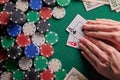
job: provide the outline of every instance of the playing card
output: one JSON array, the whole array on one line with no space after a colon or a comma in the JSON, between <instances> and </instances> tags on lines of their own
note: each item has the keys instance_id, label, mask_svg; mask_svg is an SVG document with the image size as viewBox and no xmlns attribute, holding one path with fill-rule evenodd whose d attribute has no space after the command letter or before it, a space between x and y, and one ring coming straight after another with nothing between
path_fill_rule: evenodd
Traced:
<instances>
[{"instance_id":1,"label":"playing card","mask_svg":"<svg viewBox=\"0 0 120 80\"><path fill-rule=\"evenodd\" d=\"M67 28L66 30L76 38L79 39L84 36L82 29L83 24L87 23L86 22L86 20L78 14L73 20Z\"/></svg>"},{"instance_id":2,"label":"playing card","mask_svg":"<svg viewBox=\"0 0 120 80\"><path fill-rule=\"evenodd\" d=\"M68 39L66 45L71 47L78 48L79 48L79 40L76 38L71 34L69 34Z\"/></svg>"},{"instance_id":3,"label":"playing card","mask_svg":"<svg viewBox=\"0 0 120 80\"><path fill-rule=\"evenodd\" d=\"M76 69L73 67L67 75L64 80L88 80L85 76Z\"/></svg>"}]
</instances>

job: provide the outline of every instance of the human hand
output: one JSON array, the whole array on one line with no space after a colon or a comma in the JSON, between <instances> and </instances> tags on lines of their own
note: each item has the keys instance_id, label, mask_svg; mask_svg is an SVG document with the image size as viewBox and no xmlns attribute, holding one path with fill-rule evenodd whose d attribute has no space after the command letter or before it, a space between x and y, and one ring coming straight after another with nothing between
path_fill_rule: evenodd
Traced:
<instances>
[{"instance_id":1,"label":"human hand","mask_svg":"<svg viewBox=\"0 0 120 80\"><path fill-rule=\"evenodd\" d=\"M120 42L120 22L107 19L98 19L94 21L93 20L89 20L86 24L84 24L83 28L85 31L84 30L85 35L99 39L101 39L107 41L107 43L110 43L108 44L113 46L118 50L120 50L120 44L119 46Z\"/></svg>"},{"instance_id":2,"label":"human hand","mask_svg":"<svg viewBox=\"0 0 120 80\"><path fill-rule=\"evenodd\" d=\"M81 52L82 54L96 70L98 72L107 78L113 80L120 80L120 65L119 67L120 63L120 54L116 49L111 46L110 46L107 44L99 40L98 40L88 37L84 38L81 38L80 41L80 49L83 51Z\"/></svg>"}]
</instances>

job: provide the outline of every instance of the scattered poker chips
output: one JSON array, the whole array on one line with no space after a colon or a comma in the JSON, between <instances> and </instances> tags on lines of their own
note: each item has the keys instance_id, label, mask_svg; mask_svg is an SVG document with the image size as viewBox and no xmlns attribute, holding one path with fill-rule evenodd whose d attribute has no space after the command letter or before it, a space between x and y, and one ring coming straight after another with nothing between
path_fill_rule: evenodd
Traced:
<instances>
[{"instance_id":1,"label":"scattered poker chips","mask_svg":"<svg viewBox=\"0 0 120 80\"><path fill-rule=\"evenodd\" d=\"M12 46L14 45L15 39L13 37L9 37L6 36L2 37L1 38L1 46L6 49L7 49Z\"/></svg>"},{"instance_id":2,"label":"scattered poker chips","mask_svg":"<svg viewBox=\"0 0 120 80\"><path fill-rule=\"evenodd\" d=\"M51 59L48 64L48 67L51 71L56 72L60 69L61 69L62 65L60 61L61 60L55 59Z\"/></svg>"},{"instance_id":3,"label":"scattered poker chips","mask_svg":"<svg viewBox=\"0 0 120 80\"><path fill-rule=\"evenodd\" d=\"M31 22L28 22L24 24L23 27L23 33L27 35L31 35L30 36L34 34L35 34L36 30L36 28L35 24Z\"/></svg>"},{"instance_id":4,"label":"scattered poker chips","mask_svg":"<svg viewBox=\"0 0 120 80\"><path fill-rule=\"evenodd\" d=\"M56 72L55 73L55 80L64 80L65 77L67 73L68 72L64 69L60 69Z\"/></svg>"},{"instance_id":5,"label":"scattered poker chips","mask_svg":"<svg viewBox=\"0 0 120 80\"><path fill-rule=\"evenodd\" d=\"M43 5L42 0L30 0L30 8L33 10L40 10L41 9Z\"/></svg>"},{"instance_id":6,"label":"scattered poker chips","mask_svg":"<svg viewBox=\"0 0 120 80\"><path fill-rule=\"evenodd\" d=\"M54 52L54 48L51 46L53 45L51 45L47 43L48 44L44 44L40 46L40 51L41 55L47 57L51 57L52 56Z\"/></svg>"},{"instance_id":7,"label":"scattered poker chips","mask_svg":"<svg viewBox=\"0 0 120 80\"><path fill-rule=\"evenodd\" d=\"M37 29L40 33L44 33L49 31L50 27L50 23L48 21L44 20L39 20L36 24Z\"/></svg>"},{"instance_id":8,"label":"scattered poker chips","mask_svg":"<svg viewBox=\"0 0 120 80\"><path fill-rule=\"evenodd\" d=\"M30 22L36 23L39 19L40 17L39 13L36 11L31 10L31 12L30 10L27 14L27 21Z\"/></svg>"},{"instance_id":9,"label":"scattered poker chips","mask_svg":"<svg viewBox=\"0 0 120 80\"><path fill-rule=\"evenodd\" d=\"M46 58L42 56L39 56L35 57L34 61L34 65L37 70L42 71L46 69L48 65L48 61L47 58Z\"/></svg>"},{"instance_id":10,"label":"scattered poker chips","mask_svg":"<svg viewBox=\"0 0 120 80\"><path fill-rule=\"evenodd\" d=\"M10 72L3 72L0 77L0 80L12 80L12 73Z\"/></svg>"},{"instance_id":11,"label":"scattered poker chips","mask_svg":"<svg viewBox=\"0 0 120 80\"><path fill-rule=\"evenodd\" d=\"M6 11L2 11L1 13L0 11L0 24L3 25L7 25L9 20L10 14L10 13Z\"/></svg>"},{"instance_id":12,"label":"scattered poker chips","mask_svg":"<svg viewBox=\"0 0 120 80\"><path fill-rule=\"evenodd\" d=\"M69 5L71 0L57 0L58 5L62 6L66 6Z\"/></svg>"},{"instance_id":13,"label":"scattered poker chips","mask_svg":"<svg viewBox=\"0 0 120 80\"><path fill-rule=\"evenodd\" d=\"M47 69L46 69L41 73L40 74L40 79L43 80L54 80L54 74L51 70Z\"/></svg>"},{"instance_id":14,"label":"scattered poker chips","mask_svg":"<svg viewBox=\"0 0 120 80\"><path fill-rule=\"evenodd\" d=\"M55 8L54 6L53 12L54 13L52 13L54 18L59 19L63 18L65 16L66 12L64 8L62 7L56 6Z\"/></svg>"},{"instance_id":15,"label":"scattered poker chips","mask_svg":"<svg viewBox=\"0 0 120 80\"><path fill-rule=\"evenodd\" d=\"M28 70L25 75L25 80L39 80L39 71L33 68L32 68Z\"/></svg>"},{"instance_id":16,"label":"scattered poker chips","mask_svg":"<svg viewBox=\"0 0 120 80\"><path fill-rule=\"evenodd\" d=\"M9 52L7 54L9 55L7 56L13 59L15 59L21 56L22 52L22 50L19 46L15 45L16 46L12 46L6 50Z\"/></svg>"},{"instance_id":17,"label":"scattered poker chips","mask_svg":"<svg viewBox=\"0 0 120 80\"><path fill-rule=\"evenodd\" d=\"M58 39L58 34L52 31L48 32L45 36L45 38L46 42L52 45L53 45L57 43L59 38Z\"/></svg>"},{"instance_id":18,"label":"scattered poker chips","mask_svg":"<svg viewBox=\"0 0 120 80\"><path fill-rule=\"evenodd\" d=\"M9 36L18 36L21 32L22 31L21 26L17 24L12 24L14 25L9 25L7 28L7 32Z\"/></svg>"},{"instance_id":19,"label":"scattered poker chips","mask_svg":"<svg viewBox=\"0 0 120 80\"><path fill-rule=\"evenodd\" d=\"M25 48L24 52L27 57L32 58L33 58L39 55L39 47L36 45L32 43L30 44L25 47Z\"/></svg>"},{"instance_id":20,"label":"scattered poker chips","mask_svg":"<svg viewBox=\"0 0 120 80\"><path fill-rule=\"evenodd\" d=\"M17 45L21 47L24 47L31 43L30 37L29 36L22 33L21 34L17 36L16 41Z\"/></svg>"},{"instance_id":21,"label":"scattered poker chips","mask_svg":"<svg viewBox=\"0 0 120 80\"><path fill-rule=\"evenodd\" d=\"M62 71L60 71L62 66L61 62L57 59L51 59L54 53L54 46L52 46L58 42L58 34L52 31L49 31L51 27L50 22L49 24L49 19L55 17L53 18L59 19L63 18L65 15L65 9L62 7L68 5L69 0L66 0L62 2L58 0L0 0L0 34L1 38L0 45L0 80L54 80L54 78L63 80L63 75L59 76L60 72L62 74ZM59 74L56 73L59 72Z\"/></svg>"},{"instance_id":22,"label":"scattered poker chips","mask_svg":"<svg viewBox=\"0 0 120 80\"><path fill-rule=\"evenodd\" d=\"M16 8L22 10L24 12L28 10L29 4L27 0L17 0L15 6Z\"/></svg>"},{"instance_id":23,"label":"scattered poker chips","mask_svg":"<svg viewBox=\"0 0 120 80\"><path fill-rule=\"evenodd\" d=\"M52 16L52 9L49 7L44 7L40 10L39 14L40 12L41 17L43 20L47 20L51 18Z\"/></svg>"},{"instance_id":24,"label":"scattered poker chips","mask_svg":"<svg viewBox=\"0 0 120 80\"><path fill-rule=\"evenodd\" d=\"M32 34L32 42L37 45L40 46L45 43L45 39L44 34L41 34L37 32L37 34L36 32L33 36Z\"/></svg>"},{"instance_id":25,"label":"scattered poker chips","mask_svg":"<svg viewBox=\"0 0 120 80\"><path fill-rule=\"evenodd\" d=\"M32 66L32 59L26 57L22 57L19 61L18 64L20 68L20 69L25 70L29 70Z\"/></svg>"}]
</instances>

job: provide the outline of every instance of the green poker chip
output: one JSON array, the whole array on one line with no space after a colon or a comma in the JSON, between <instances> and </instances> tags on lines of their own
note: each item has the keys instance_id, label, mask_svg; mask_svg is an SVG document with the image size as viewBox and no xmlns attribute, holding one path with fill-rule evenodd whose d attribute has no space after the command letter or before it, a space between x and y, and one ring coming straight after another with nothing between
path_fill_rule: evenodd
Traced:
<instances>
[{"instance_id":1,"label":"green poker chip","mask_svg":"<svg viewBox=\"0 0 120 80\"><path fill-rule=\"evenodd\" d=\"M13 37L9 37L5 36L3 37L1 37L1 43L2 47L6 49L9 48L9 47L14 45L15 39Z\"/></svg>"},{"instance_id":2,"label":"green poker chip","mask_svg":"<svg viewBox=\"0 0 120 80\"><path fill-rule=\"evenodd\" d=\"M55 73L55 80L64 80L65 76L66 76L67 72L65 69L61 69L56 72Z\"/></svg>"},{"instance_id":3,"label":"green poker chip","mask_svg":"<svg viewBox=\"0 0 120 80\"><path fill-rule=\"evenodd\" d=\"M17 69L17 66L15 61L10 59L8 59L5 64L5 66L7 70L8 71L12 72Z\"/></svg>"},{"instance_id":4,"label":"green poker chip","mask_svg":"<svg viewBox=\"0 0 120 80\"><path fill-rule=\"evenodd\" d=\"M18 69L18 70L13 71L13 80L24 80L23 77L24 79L25 73L24 72Z\"/></svg>"},{"instance_id":5,"label":"green poker chip","mask_svg":"<svg viewBox=\"0 0 120 80\"><path fill-rule=\"evenodd\" d=\"M45 38L46 42L52 45L53 45L57 43L59 38L58 39L58 34L52 31L48 32L45 36Z\"/></svg>"},{"instance_id":6,"label":"green poker chip","mask_svg":"<svg viewBox=\"0 0 120 80\"><path fill-rule=\"evenodd\" d=\"M70 4L71 0L57 0L58 5L61 6L66 6Z\"/></svg>"},{"instance_id":7,"label":"green poker chip","mask_svg":"<svg viewBox=\"0 0 120 80\"><path fill-rule=\"evenodd\" d=\"M37 56L34 60L34 65L37 70L42 71L46 69L48 65L48 61L46 57L41 56Z\"/></svg>"},{"instance_id":8,"label":"green poker chip","mask_svg":"<svg viewBox=\"0 0 120 80\"><path fill-rule=\"evenodd\" d=\"M0 12L3 11L3 6L0 6Z\"/></svg>"},{"instance_id":9,"label":"green poker chip","mask_svg":"<svg viewBox=\"0 0 120 80\"><path fill-rule=\"evenodd\" d=\"M39 20L40 16L40 14L36 11L32 11L32 10L28 12L27 15L27 21L35 23Z\"/></svg>"}]
</instances>

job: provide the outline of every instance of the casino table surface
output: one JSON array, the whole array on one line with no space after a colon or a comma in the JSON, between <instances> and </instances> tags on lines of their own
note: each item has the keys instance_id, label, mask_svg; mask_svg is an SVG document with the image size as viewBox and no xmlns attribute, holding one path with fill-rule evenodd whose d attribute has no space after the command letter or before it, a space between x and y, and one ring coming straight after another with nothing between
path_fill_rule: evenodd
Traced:
<instances>
[{"instance_id":1,"label":"casino table surface","mask_svg":"<svg viewBox=\"0 0 120 80\"><path fill-rule=\"evenodd\" d=\"M70 23L77 14L79 14L83 17L88 20L95 20L97 18L105 18L109 19L118 20L119 22L120 18L120 13L116 13L115 11L111 11L110 7L107 5L105 5L95 9L88 12L85 9L83 3L79 0L71 0L71 1L70 5L69 5L65 7L66 11L66 15L63 19L57 20L53 18L50 19L51 27L51 31L53 31L57 32L59 36L59 40L57 44L55 45L54 46L55 52L52 58L57 58L61 60L63 68L67 70L68 73L69 71L72 67L75 67L77 69L87 77L88 77L89 80L108 80L102 76L95 71L92 67L87 61L87 60L84 59L80 52L80 50L76 49L66 46L66 44L68 36L68 31L67 33L66 29Z\"/></svg>"}]
</instances>

